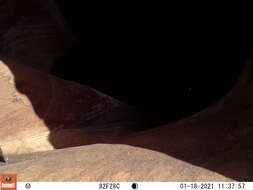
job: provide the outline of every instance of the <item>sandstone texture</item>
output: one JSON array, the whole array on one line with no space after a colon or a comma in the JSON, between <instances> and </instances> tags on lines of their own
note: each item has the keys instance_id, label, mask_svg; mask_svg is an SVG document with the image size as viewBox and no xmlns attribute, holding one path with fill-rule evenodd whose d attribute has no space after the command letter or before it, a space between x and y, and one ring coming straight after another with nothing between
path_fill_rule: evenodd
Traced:
<instances>
[{"instance_id":1,"label":"sandstone texture","mask_svg":"<svg viewBox=\"0 0 253 190\"><path fill-rule=\"evenodd\" d=\"M229 93L220 100L199 113L176 122L143 131L138 130L139 126L143 127L145 123L137 111L133 108L103 93L84 85L60 79L49 74L50 69L65 52L76 43L59 12L52 1L37 1L27 0L22 2L11 0L0 4L1 23L0 36L0 136L0 173L17 173L19 181L235 181L253 181L253 143L252 139L253 133L253 60L251 56L237 83Z\"/></svg>"}]
</instances>

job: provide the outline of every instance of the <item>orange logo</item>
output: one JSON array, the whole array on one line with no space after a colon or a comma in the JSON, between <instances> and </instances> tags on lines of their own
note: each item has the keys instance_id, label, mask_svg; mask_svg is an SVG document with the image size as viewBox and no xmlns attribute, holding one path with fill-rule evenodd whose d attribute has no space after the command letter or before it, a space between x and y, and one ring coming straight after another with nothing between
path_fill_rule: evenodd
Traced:
<instances>
[{"instance_id":1,"label":"orange logo","mask_svg":"<svg viewBox=\"0 0 253 190\"><path fill-rule=\"evenodd\" d=\"M1 174L0 177L0 190L16 190L17 177L16 174Z\"/></svg>"}]
</instances>

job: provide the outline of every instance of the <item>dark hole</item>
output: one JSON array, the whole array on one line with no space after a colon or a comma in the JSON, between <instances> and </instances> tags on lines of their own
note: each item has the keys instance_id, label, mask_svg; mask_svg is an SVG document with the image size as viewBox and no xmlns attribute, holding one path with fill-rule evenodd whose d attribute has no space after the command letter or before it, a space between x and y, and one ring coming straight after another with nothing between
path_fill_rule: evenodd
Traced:
<instances>
[{"instance_id":1,"label":"dark hole","mask_svg":"<svg viewBox=\"0 0 253 190\"><path fill-rule=\"evenodd\" d=\"M243 36L231 34L230 30L217 25L193 23L185 20L171 20L158 14L154 17L140 12L131 16L124 16L119 14L110 16L108 12L99 10L92 13L86 13L80 5L65 1L57 1L65 17L80 41L80 45L72 49L55 67L52 71L56 76L90 86L112 96L137 108L145 114L152 127L174 121L198 112L221 98L228 93L237 80L247 60L250 49L244 42Z\"/></svg>"}]
</instances>

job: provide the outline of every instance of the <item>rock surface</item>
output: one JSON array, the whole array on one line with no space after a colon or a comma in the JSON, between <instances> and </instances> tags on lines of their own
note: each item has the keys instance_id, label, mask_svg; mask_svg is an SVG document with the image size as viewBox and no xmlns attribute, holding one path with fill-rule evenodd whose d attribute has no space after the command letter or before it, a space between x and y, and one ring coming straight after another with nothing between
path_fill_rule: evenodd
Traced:
<instances>
[{"instance_id":1,"label":"rock surface","mask_svg":"<svg viewBox=\"0 0 253 190\"><path fill-rule=\"evenodd\" d=\"M95 145L91 145L52 151L33 155L26 157L20 157L18 162L10 163L0 168L1 173L18 173L18 179L22 181L197 181L213 181L217 180L228 181L232 181L232 179L223 176L217 173L188 163L158 152L140 148L123 145L118 145L99 144Z\"/></svg>"},{"instance_id":2,"label":"rock surface","mask_svg":"<svg viewBox=\"0 0 253 190\"><path fill-rule=\"evenodd\" d=\"M252 138L253 132L253 84L252 76L253 68L253 63L251 58L238 82L226 97L201 112L177 122L140 132L135 131L137 127L144 124L135 110L111 97L86 86L63 80L46 74L59 54L50 54L55 50L62 53L59 42L61 37L55 41L55 32L46 42L40 38L34 41L33 38L26 38L25 42L13 44L13 37L26 34L25 30L35 23L39 23L40 30L35 29L35 33L41 30L41 25L45 24L45 18L36 17L37 11L33 11L29 7L35 8L41 7L35 1L27 0L22 6L14 0L6 1L3 19L5 24L0 30L1 42L1 54L5 55L0 58L0 138L1 156L0 173L18 173L18 180L25 181L146 181L227 181L235 180L242 181L253 180L252 152L253 144ZM17 11L12 11L28 5L27 18L23 21ZM22 25L11 25L18 20ZM54 50L51 49L51 43L56 45ZM33 47L39 47L40 41L42 49ZM29 50L31 54L23 54ZM36 68L40 71L29 68L30 67Z\"/></svg>"},{"instance_id":3,"label":"rock surface","mask_svg":"<svg viewBox=\"0 0 253 190\"><path fill-rule=\"evenodd\" d=\"M0 126L0 143L3 154L7 155L12 154L22 154L30 152L49 150L69 146L87 144L94 142L97 138L101 138L107 135L112 135L113 129L110 129L106 134L103 130L100 132L98 131L104 127L95 127L99 124L101 116L114 109L127 108L126 105L102 93L88 87L79 85L74 83L58 79L40 72L35 71L18 64L12 64L9 60L3 58L5 62L0 61L0 85L1 87L0 102L1 107L0 114L1 121ZM127 129L120 126L115 126L119 129L114 133L125 133ZM74 134L75 138L71 138Z\"/></svg>"},{"instance_id":4,"label":"rock surface","mask_svg":"<svg viewBox=\"0 0 253 190\"><path fill-rule=\"evenodd\" d=\"M58 62L63 55L67 54L70 49L78 43L64 20L53 0L40 1L28 0L20 1L14 0L0 1L0 52L1 55L10 57L14 60L17 60L22 63L29 66L45 72L49 72L53 65Z\"/></svg>"},{"instance_id":5,"label":"rock surface","mask_svg":"<svg viewBox=\"0 0 253 190\"><path fill-rule=\"evenodd\" d=\"M52 131L46 123L39 125L35 121L43 123L36 113L32 112L32 106L30 106L30 112L25 109L19 112L23 103L8 101L8 96L4 95L1 99L7 98L0 104L6 109L2 109L1 118L7 118L6 113L10 118L1 120L1 146L8 159L7 163L0 167L0 173L13 172L18 174L21 180L42 180L77 180L99 180L120 181L151 180L158 181L162 180L191 181L200 180L209 181L216 180L223 181L232 180L247 181L252 180L253 170L251 163L253 157L251 136L253 132L252 107L252 62L250 61L236 86L226 97L214 105L191 117L167 125L141 132L131 133L125 131L119 127L112 130L117 132L124 131L124 136L110 136L106 133L97 133L96 129L92 133L84 127L73 126L75 122ZM57 106L59 102L63 103L58 112L51 112L52 116L56 116L65 108L69 108L70 113L87 113L85 104L80 107L72 101L70 106L67 101L70 97L65 96L64 101L56 101ZM86 94L98 92L89 89L89 93L77 93L80 97L94 103L99 102L99 98L94 101L90 101ZM108 107L121 104L109 97L100 102L114 102ZM46 78L44 74L38 75L36 71L34 76L31 69L28 73L33 77L37 76L36 81L40 81L39 77ZM59 136L58 141L62 147L56 147L52 140L52 136ZM68 82L59 80L65 85L59 86L59 90L67 86ZM52 149L76 146L81 147L57 150ZM32 152L51 150L43 153L32 153ZM58 174L63 172L69 174L65 176ZM30 176L31 171L36 171L34 175ZM61 92L57 95L60 97L65 93ZM7 68L2 62L1 67ZM14 70L20 68L15 65ZM74 82L69 85L75 87ZM88 88L83 86L79 90ZM29 102L22 97L24 102ZM21 76L29 77L29 74ZM43 110L43 104L39 108ZM4 83L0 86L4 88ZM49 91L44 89L44 93ZM48 108L48 103L44 105ZM43 131L48 135L43 135ZM66 115L59 118L63 119ZM41 89L43 86L38 85Z\"/></svg>"}]
</instances>

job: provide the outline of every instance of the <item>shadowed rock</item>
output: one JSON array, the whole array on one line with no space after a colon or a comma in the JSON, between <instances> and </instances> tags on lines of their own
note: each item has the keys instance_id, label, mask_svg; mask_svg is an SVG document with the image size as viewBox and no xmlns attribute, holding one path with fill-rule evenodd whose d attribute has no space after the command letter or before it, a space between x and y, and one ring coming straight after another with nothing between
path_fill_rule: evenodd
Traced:
<instances>
[{"instance_id":1,"label":"shadowed rock","mask_svg":"<svg viewBox=\"0 0 253 190\"><path fill-rule=\"evenodd\" d=\"M53 22L53 28L47 27L45 31L41 25L51 21L48 17L41 19L31 7L41 10L37 3L28 0L21 6L28 5L26 14L28 19L22 20L20 16L25 12L13 15L12 8L4 15L5 27L1 28L1 51L3 55L0 59L0 142L1 151L0 158L1 165L0 173L17 173L20 181L163 181L229 181L233 180L246 181L253 181L253 167L251 163L253 158L253 143L252 139L253 131L253 101L252 58L250 58L238 82L228 94L220 100L202 111L179 121L163 125L152 129L144 130L148 122L141 112L107 95L87 86L57 78L29 67L48 72L59 56L65 52L61 50L62 38L68 34L56 35L55 30L59 25ZM41 38L35 40L23 36L31 33L36 36L42 31L46 32L47 41ZM19 10L19 3L12 2L5 5ZM25 40L18 41L12 39L19 36ZM23 24L11 26L16 20ZM31 55L24 55L29 49ZM8 23L8 15L12 15ZM51 37L51 28L54 32ZM34 27L34 22L39 24ZM68 43L62 43L69 47ZM56 50L56 54L50 54Z\"/></svg>"}]
</instances>

